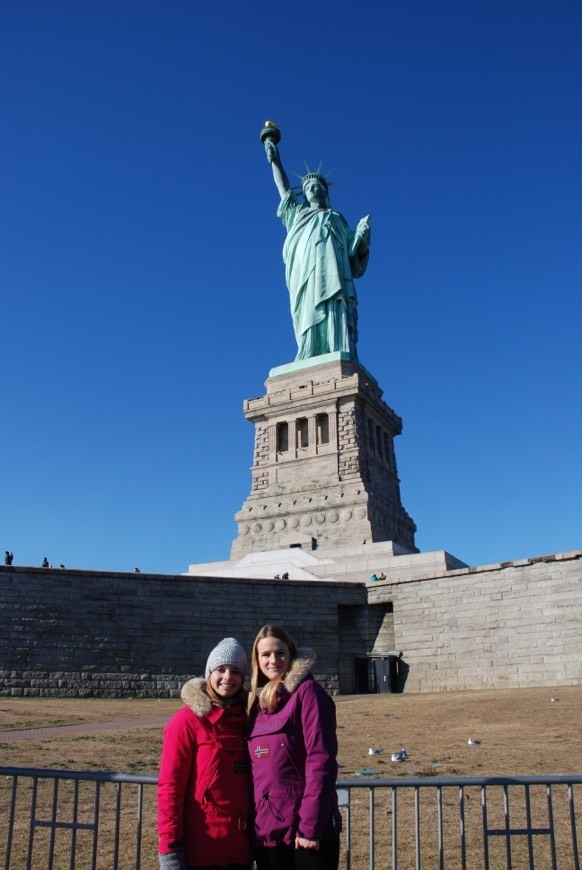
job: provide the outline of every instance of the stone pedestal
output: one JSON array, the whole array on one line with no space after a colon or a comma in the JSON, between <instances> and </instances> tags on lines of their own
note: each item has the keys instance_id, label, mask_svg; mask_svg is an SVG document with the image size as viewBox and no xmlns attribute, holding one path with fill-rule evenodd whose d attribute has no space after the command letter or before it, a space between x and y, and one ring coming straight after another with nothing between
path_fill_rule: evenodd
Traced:
<instances>
[{"instance_id":1,"label":"stone pedestal","mask_svg":"<svg viewBox=\"0 0 582 870\"><path fill-rule=\"evenodd\" d=\"M402 430L402 421L382 400L382 391L373 377L357 362L338 352L273 370L266 382L266 396L244 401L244 414L256 426L251 492L237 516L238 536L232 544L231 559L239 559L249 553L292 547L314 549L391 540L416 553L414 534L417 528L402 506L393 440Z\"/></svg>"}]
</instances>

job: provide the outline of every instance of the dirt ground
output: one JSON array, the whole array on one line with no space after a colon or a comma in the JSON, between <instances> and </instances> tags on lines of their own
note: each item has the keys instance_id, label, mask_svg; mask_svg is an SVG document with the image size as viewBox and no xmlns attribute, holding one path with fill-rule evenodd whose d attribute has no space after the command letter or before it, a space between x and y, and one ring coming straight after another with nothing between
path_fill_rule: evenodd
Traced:
<instances>
[{"instance_id":1,"label":"dirt ground","mask_svg":"<svg viewBox=\"0 0 582 870\"><path fill-rule=\"evenodd\" d=\"M340 779L407 778L414 776L483 776L581 773L582 764L582 686L556 689L509 690L412 695L383 695L337 698ZM181 706L180 700L18 699L0 698L0 732L70 725L115 723L113 730L72 733L65 731L10 740L0 734L0 766L156 775L158 769L163 721ZM399 788L397 815L394 792L381 787L373 801L375 867L391 867L390 856L396 852L398 870L411 870L418 865L414 815L415 790ZM451 869L485 867L480 790L470 786L463 789L464 857L459 836L459 788L443 791L444 866ZM575 866L572 849L571 808L562 786L553 799L555 846L559 861L554 865L548 836L534 837L535 864L530 865L525 836L513 838L512 857L508 864L503 837L489 838L489 870L533 866L540 870ZM71 836L66 826L72 817L84 819L90 830L95 801L92 783L81 786L78 796L72 783L60 783L57 816L63 823L52 841L50 826L36 831L32 868L46 867L51 848L55 850L54 870L70 868ZM101 820L97 851L99 870L134 868L137 845L130 787L124 786L124 806L119 837L114 830L117 787L105 785L100 792ZM349 817L344 809L341 869L370 867L370 795L365 787L351 791ZM427 788L418 798L422 821L418 841L423 867L439 867L436 794ZM18 791L9 867L28 867L31 784L24 779ZM146 821L139 846L143 869L157 866L155 787L145 789L143 815ZM5 851L5 825L14 796L11 777L0 778L0 851ZM544 786L531 787L531 817L535 828L547 827L548 807ZM50 818L54 811L52 783L46 779L34 794L37 818ZM488 797L489 827L504 829L504 794L499 788ZM91 866L94 842L89 834L78 833L75 867ZM511 795L512 824L523 828L527 822L522 800ZM402 764L391 762L391 754L404 746L409 758ZM121 844L118 858L112 854L116 841ZM141 722L129 727L127 719ZM381 751L370 757L369 748ZM578 810L576 825L582 827ZM469 746L469 738L480 742Z\"/></svg>"},{"instance_id":2,"label":"dirt ground","mask_svg":"<svg viewBox=\"0 0 582 870\"><path fill-rule=\"evenodd\" d=\"M380 695L337 698L340 777L350 778L361 770L373 770L383 777L419 775L474 776L582 773L582 686L554 688L400 695ZM162 727L144 722L143 726L97 733L74 735L64 734L9 743L0 741L0 765L156 774L162 739ZM169 717L181 706L180 700L24 699L0 698L0 731L165 716ZM391 753L405 746L409 757L403 765L391 762ZM379 755L368 756L369 747L382 750ZM467 745L470 738L481 741L478 745Z\"/></svg>"}]
</instances>

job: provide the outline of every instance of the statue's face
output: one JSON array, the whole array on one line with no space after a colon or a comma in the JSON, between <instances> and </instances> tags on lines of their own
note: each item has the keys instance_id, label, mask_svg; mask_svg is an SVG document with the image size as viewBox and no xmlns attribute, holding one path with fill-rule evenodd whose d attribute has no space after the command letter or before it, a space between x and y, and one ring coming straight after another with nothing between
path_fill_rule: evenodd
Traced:
<instances>
[{"instance_id":1,"label":"statue's face","mask_svg":"<svg viewBox=\"0 0 582 870\"><path fill-rule=\"evenodd\" d=\"M327 195L327 191L322 183L316 179L312 179L304 185L303 191L306 199L310 204L314 204L321 207L325 207Z\"/></svg>"}]
</instances>

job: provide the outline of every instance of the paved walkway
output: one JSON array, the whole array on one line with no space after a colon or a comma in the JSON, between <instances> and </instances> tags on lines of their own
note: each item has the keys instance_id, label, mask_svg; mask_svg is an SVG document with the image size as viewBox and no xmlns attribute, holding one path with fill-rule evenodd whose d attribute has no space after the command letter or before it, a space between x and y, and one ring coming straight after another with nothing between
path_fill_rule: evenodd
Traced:
<instances>
[{"instance_id":1,"label":"paved walkway","mask_svg":"<svg viewBox=\"0 0 582 870\"><path fill-rule=\"evenodd\" d=\"M14 742L30 739L39 739L68 736L119 730L125 730L143 727L163 727L169 720L170 714L163 716L157 716L99 722L90 722L70 725L24 729L20 730L0 731L0 743Z\"/></svg>"}]
</instances>

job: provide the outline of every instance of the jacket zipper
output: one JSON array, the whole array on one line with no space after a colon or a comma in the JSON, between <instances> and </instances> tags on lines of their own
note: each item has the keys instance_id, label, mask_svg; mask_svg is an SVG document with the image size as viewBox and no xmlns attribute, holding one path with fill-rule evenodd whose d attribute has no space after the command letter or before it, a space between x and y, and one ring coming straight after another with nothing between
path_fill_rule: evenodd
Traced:
<instances>
[{"instance_id":1,"label":"jacket zipper","mask_svg":"<svg viewBox=\"0 0 582 870\"><path fill-rule=\"evenodd\" d=\"M287 746L281 741L280 745L285 751L300 780L303 786L305 787L305 781L304 777L298 768Z\"/></svg>"}]
</instances>

